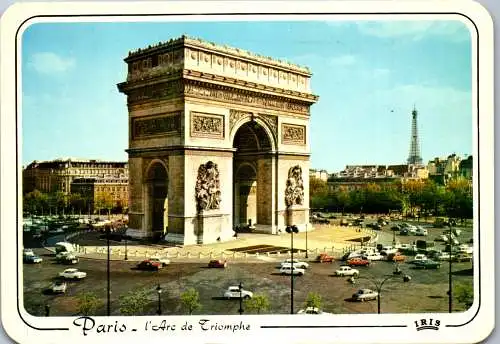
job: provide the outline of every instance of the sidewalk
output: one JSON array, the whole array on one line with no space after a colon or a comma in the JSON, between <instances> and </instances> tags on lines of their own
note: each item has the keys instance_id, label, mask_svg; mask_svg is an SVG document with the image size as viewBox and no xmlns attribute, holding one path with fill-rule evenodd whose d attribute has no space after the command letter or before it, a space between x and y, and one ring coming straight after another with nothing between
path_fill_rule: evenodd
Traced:
<instances>
[{"instance_id":1,"label":"sidewalk","mask_svg":"<svg viewBox=\"0 0 500 344\"><path fill-rule=\"evenodd\" d=\"M124 245L116 246L110 245L110 260L124 260L126 254L129 261L141 261L150 257L157 256L166 257L174 261L189 261L217 259L257 260L271 261L289 256L289 251L284 251L291 246L291 236L287 234L276 235L252 233L241 233L234 240L217 243L201 245L189 245L181 247L165 247L161 245L127 245L126 250ZM351 241L363 237L372 239L377 235L372 231L363 230L359 232L354 228L334 226L326 226L317 225L315 230L306 233L303 232L293 235L294 257L304 257L307 248L309 258L315 258L319 253L324 252L338 256L342 255L345 251L361 244L360 242ZM107 259L107 246L80 246L76 245L77 255L82 258L97 259ZM244 248L259 245L274 246L281 249L282 253L245 253ZM233 250L242 248L244 250Z\"/></svg>"}]
</instances>

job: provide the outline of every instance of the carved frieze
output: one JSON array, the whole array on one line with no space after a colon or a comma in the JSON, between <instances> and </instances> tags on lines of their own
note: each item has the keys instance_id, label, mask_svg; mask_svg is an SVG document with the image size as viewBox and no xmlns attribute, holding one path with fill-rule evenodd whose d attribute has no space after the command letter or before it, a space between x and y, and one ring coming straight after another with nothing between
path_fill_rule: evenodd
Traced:
<instances>
[{"instance_id":1,"label":"carved frieze","mask_svg":"<svg viewBox=\"0 0 500 344\"><path fill-rule=\"evenodd\" d=\"M309 114L309 106L307 105L281 99L277 97L265 97L258 95L243 93L237 91L212 88L194 84L187 84L184 89L185 95L197 97L211 100L215 100L240 104L245 105L250 105L272 109L305 114Z\"/></svg>"},{"instance_id":2,"label":"carved frieze","mask_svg":"<svg viewBox=\"0 0 500 344\"><path fill-rule=\"evenodd\" d=\"M251 113L249 112L231 109L230 111L229 124L229 129L231 133L233 129L235 124L242 118L247 116L251 116Z\"/></svg>"},{"instance_id":3,"label":"carved frieze","mask_svg":"<svg viewBox=\"0 0 500 344\"><path fill-rule=\"evenodd\" d=\"M176 80L168 82L152 85L147 85L140 88L135 89L131 90L128 94L128 105L133 104L139 102L151 100L165 99L169 99L179 97L182 93L183 88L183 84L181 80Z\"/></svg>"},{"instance_id":4,"label":"carved frieze","mask_svg":"<svg viewBox=\"0 0 500 344\"><path fill-rule=\"evenodd\" d=\"M286 183L285 196L285 203L287 207L298 205L303 205L304 201L304 188L302 176L302 171L301 166L297 165L289 168L288 178Z\"/></svg>"},{"instance_id":5,"label":"carved frieze","mask_svg":"<svg viewBox=\"0 0 500 344\"><path fill-rule=\"evenodd\" d=\"M132 135L134 139L144 137L155 135L172 134L180 132L180 113L172 113L174 114L163 115L151 117L143 118L132 118Z\"/></svg>"},{"instance_id":6,"label":"carved frieze","mask_svg":"<svg viewBox=\"0 0 500 344\"><path fill-rule=\"evenodd\" d=\"M276 136L277 134L277 130L278 126L277 121L277 117L275 116L263 114L259 114L258 117L262 119L269 127L274 135Z\"/></svg>"},{"instance_id":7,"label":"carved frieze","mask_svg":"<svg viewBox=\"0 0 500 344\"><path fill-rule=\"evenodd\" d=\"M224 139L224 116L220 115L200 113L201 112L191 112L191 137L208 137Z\"/></svg>"},{"instance_id":8,"label":"carved frieze","mask_svg":"<svg viewBox=\"0 0 500 344\"><path fill-rule=\"evenodd\" d=\"M285 144L306 145L306 127L302 125L298 125L288 124L282 123L282 143Z\"/></svg>"},{"instance_id":9,"label":"carved frieze","mask_svg":"<svg viewBox=\"0 0 500 344\"><path fill-rule=\"evenodd\" d=\"M220 209L221 195L218 165L209 160L206 164L201 164L198 170L197 180L195 188L195 194L197 205L197 209L199 212L209 210Z\"/></svg>"}]
</instances>

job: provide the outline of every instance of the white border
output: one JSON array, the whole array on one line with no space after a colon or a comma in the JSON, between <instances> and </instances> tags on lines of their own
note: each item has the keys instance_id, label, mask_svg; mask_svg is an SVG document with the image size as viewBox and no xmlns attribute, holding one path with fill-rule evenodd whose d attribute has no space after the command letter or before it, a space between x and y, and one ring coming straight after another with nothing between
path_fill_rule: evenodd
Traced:
<instances>
[{"instance_id":1,"label":"white border","mask_svg":"<svg viewBox=\"0 0 500 344\"><path fill-rule=\"evenodd\" d=\"M468 1L438 2L431 1L421 2L373 2L321 2L317 1L295 2L256 1L250 2L206 2L133 3L120 2L106 3L19 3L12 6L5 12L1 22L1 122L1 223L2 321L6 331L16 342L54 342L55 337L67 341L89 339L97 343L107 343L111 341L134 342L141 339L169 341L198 342L232 342L276 341L289 343L310 342L342 342L425 343L429 342L460 343L479 342L491 332L494 322L493 230L494 226L493 175L493 29L490 16L479 4ZM480 172L481 184L474 178L475 206L480 202L481 208L475 207L475 229L480 215L481 234L475 233L474 242L481 244L481 251L476 247L475 256L480 255L481 267L481 306L477 315L467 326L446 328L446 324L461 324L471 319L478 307L478 296L472 308L464 313L425 315L440 320L441 324L439 331L416 331L412 322L425 316L424 314L340 315L325 318L293 316L243 316L244 322L251 325L252 331L241 331L242 335L226 335L216 332L191 331L187 337L181 330L172 333L152 332L130 332L83 336L80 328L73 326L73 317L61 317L37 318L23 312L24 321L38 327L68 327L69 331L40 331L30 328L17 316L16 303L16 272L12 265L13 257L17 257L14 249L16 216L12 202L7 202L16 198L14 166L16 165L15 139L15 91L13 87L15 78L14 41L17 29L22 25L21 32L34 22L51 21L73 22L74 18L31 19L22 26L23 21L35 15L106 14L134 14L191 13L194 7L197 13L246 13L263 12L276 13L276 16L266 16L266 20L308 20L317 18L304 15L283 17L279 15L284 10L296 13L346 12L354 14L343 17L331 16L336 20L380 20L381 16L355 16L356 12L425 12L453 12L465 14L474 21L480 34L479 47L474 47L476 40L472 38L473 50L479 48L480 114L476 113L476 101L472 102L474 110L474 121L479 116L479 127L474 133L474 158L480 148L480 161L474 159L474 176ZM304 326L332 325L337 326L368 325L409 325L405 328L379 328L261 329L261 325L289 326L294 324ZM241 316L200 316L182 317L165 317L180 327L186 320L195 325L201 318L228 323L241 320ZM96 321L113 324L117 321L126 323L128 328L142 328L146 319L159 320L155 317L95 317ZM215 17L194 16L178 17L178 21L217 20L225 19L223 15ZM130 18L120 17L92 18L88 17L78 19L91 22L106 21L131 21ZM383 19L415 19L414 15L398 15L393 18L383 15ZM166 21L160 17L146 17L132 21ZM244 20L259 20L259 16L245 16ZM474 278L475 291L479 290L479 279ZM419 18L429 19L429 15L419 14ZM19 79L17 92L21 94L21 84ZM481 132L477 148L477 131ZM22 180L19 165L17 177ZM21 129L19 124L17 133L21 138ZM477 99L477 92L473 92L473 100ZM473 75L474 89L476 84Z\"/></svg>"}]
</instances>

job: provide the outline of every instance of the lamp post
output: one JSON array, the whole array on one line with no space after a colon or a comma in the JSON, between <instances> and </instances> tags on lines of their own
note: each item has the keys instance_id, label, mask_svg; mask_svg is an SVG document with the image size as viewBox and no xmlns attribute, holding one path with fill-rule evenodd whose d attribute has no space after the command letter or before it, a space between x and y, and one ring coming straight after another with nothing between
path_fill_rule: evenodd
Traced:
<instances>
[{"instance_id":1,"label":"lamp post","mask_svg":"<svg viewBox=\"0 0 500 344\"><path fill-rule=\"evenodd\" d=\"M45 315L47 318L50 314L50 306L51 305L47 304L45 306Z\"/></svg>"},{"instance_id":2,"label":"lamp post","mask_svg":"<svg viewBox=\"0 0 500 344\"><path fill-rule=\"evenodd\" d=\"M124 260L128 260L128 252L127 245L128 239L125 233L124 237L125 241L125 255Z\"/></svg>"},{"instance_id":3,"label":"lamp post","mask_svg":"<svg viewBox=\"0 0 500 344\"><path fill-rule=\"evenodd\" d=\"M110 316L110 296L111 292L110 287L110 228L108 225L105 230L106 231L107 247L107 316Z\"/></svg>"},{"instance_id":4,"label":"lamp post","mask_svg":"<svg viewBox=\"0 0 500 344\"><path fill-rule=\"evenodd\" d=\"M448 293L448 309L449 313L452 313L452 299L453 295L452 288L452 247L454 243L452 237L452 228L450 223L449 230L449 261L449 275L448 282L449 286Z\"/></svg>"},{"instance_id":5,"label":"lamp post","mask_svg":"<svg viewBox=\"0 0 500 344\"><path fill-rule=\"evenodd\" d=\"M371 278L365 277L357 277L357 279L362 279L370 281L375 288L378 294L377 297L377 306L378 314L382 313L381 312L381 294L382 288L385 282L391 279L398 277L401 273L401 272L397 266L393 274L394 275L389 275L384 278L385 279L380 280L376 280ZM403 275L402 278L403 282L408 282L411 280L411 276L407 275ZM355 284L356 282L356 278L352 277L351 276L348 280L351 284Z\"/></svg>"},{"instance_id":6,"label":"lamp post","mask_svg":"<svg viewBox=\"0 0 500 344\"><path fill-rule=\"evenodd\" d=\"M162 289L159 283L158 284L156 288L156 289L158 296L158 305L157 314L160 315L162 314L161 303L161 297Z\"/></svg>"},{"instance_id":7,"label":"lamp post","mask_svg":"<svg viewBox=\"0 0 500 344\"><path fill-rule=\"evenodd\" d=\"M306 223L306 249L305 258L308 258L308 223Z\"/></svg>"},{"instance_id":8,"label":"lamp post","mask_svg":"<svg viewBox=\"0 0 500 344\"><path fill-rule=\"evenodd\" d=\"M243 300L242 293L242 284L240 281L239 286L239 309L238 311L240 315L242 315L244 311L243 309L243 305L242 300Z\"/></svg>"},{"instance_id":9,"label":"lamp post","mask_svg":"<svg viewBox=\"0 0 500 344\"><path fill-rule=\"evenodd\" d=\"M290 314L294 314L294 272L293 255L294 251L293 246L293 235L294 233L298 233L298 229L296 225L291 225L293 226L287 226L286 228L286 232L291 234L291 275L290 273L291 279L291 305Z\"/></svg>"}]
</instances>

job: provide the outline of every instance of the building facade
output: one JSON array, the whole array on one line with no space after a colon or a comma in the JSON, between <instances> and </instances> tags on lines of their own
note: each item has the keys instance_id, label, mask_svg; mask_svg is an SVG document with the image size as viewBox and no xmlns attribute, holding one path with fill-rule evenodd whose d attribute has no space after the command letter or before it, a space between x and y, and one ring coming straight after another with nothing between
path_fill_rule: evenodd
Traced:
<instances>
[{"instance_id":1,"label":"building facade","mask_svg":"<svg viewBox=\"0 0 500 344\"><path fill-rule=\"evenodd\" d=\"M124 209L128 208L128 178L117 176L115 177L110 176L106 177L76 178L71 182L71 194L79 194L84 199L85 209L92 213L99 210L107 208L117 208Z\"/></svg>"},{"instance_id":2,"label":"building facade","mask_svg":"<svg viewBox=\"0 0 500 344\"><path fill-rule=\"evenodd\" d=\"M60 191L68 195L71 191L71 185L74 179L83 178L128 178L128 166L127 162L106 161L78 159L66 158L68 159L59 159L48 161L34 161L23 169L23 193L27 193L36 189L43 193L52 193Z\"/></svg>"},{"instance_id":3,"label":"building facade","mask_svg":"<svg viewBox=\"0 0 500 344\"><path fill-rule=\"evenodd\" d=\"M310 178L315 178L326 182L328 180L329 176L328 172L326 170L310 169L309 172Z\"/></svg>"}]
</instances>

